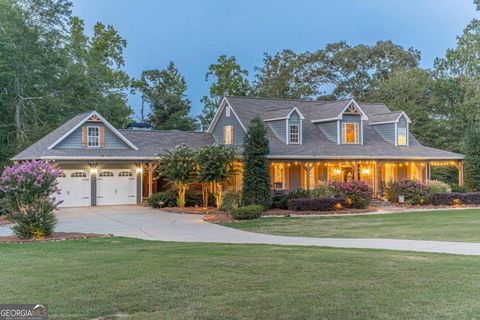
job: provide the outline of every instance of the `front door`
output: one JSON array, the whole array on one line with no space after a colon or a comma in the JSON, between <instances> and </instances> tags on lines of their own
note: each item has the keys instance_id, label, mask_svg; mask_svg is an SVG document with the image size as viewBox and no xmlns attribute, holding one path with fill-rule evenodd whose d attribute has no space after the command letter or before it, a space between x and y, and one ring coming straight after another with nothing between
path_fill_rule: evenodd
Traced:
<instances>
[{"instance_id":1,"label":"front door","mask_svg":"<svg viewBox=\"0 0 480 320\"><path fill-rule=\"evenodd\" d=\"M342 170L342 181L345 182L350 182L354 180L354 172L352 167L343 167Z\"/></svg>"}]
</instances>

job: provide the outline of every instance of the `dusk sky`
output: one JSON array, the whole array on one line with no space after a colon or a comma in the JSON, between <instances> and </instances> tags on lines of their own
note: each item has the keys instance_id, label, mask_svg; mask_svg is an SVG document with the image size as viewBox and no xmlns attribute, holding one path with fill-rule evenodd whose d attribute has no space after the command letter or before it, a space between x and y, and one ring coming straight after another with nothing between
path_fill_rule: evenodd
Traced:
<instances>
[{"instance_id":1,"label":"dusk sky","mask_svg":"<svg viewBox=\"0 0 480 320\"><path fill-rule=\"evenodd\" d=\"M201 112L200 98L208 93L209 84L204 79L208 67L221 54L234 55L243 68L248 70L253 79L253 66L261 65L263 52L272 54L286 48L299 52L321 49L328 43L344 40L351 44L372 44L379 40L390 40L405 47L414 47L422 52L422 67L431 67L435 57L443 56L447 48L455 47L456 38L471 19L477 16L472 0L401 0L396 1L364 0L301 1L283 0L250 0L236 1L206 0L202 1L104 0L74 0L73 13L85 20L87 31L91 35L93 24L98 21L113 25L128 42L125 53L127 73L136 78L144 69L165 68L169 61L173 61L186 79L188 86L188 97L192 102L192 112L195 116ZM140 107L140 98L130 95L129 103L138 115Z\"/></svg>"}]
</instances>

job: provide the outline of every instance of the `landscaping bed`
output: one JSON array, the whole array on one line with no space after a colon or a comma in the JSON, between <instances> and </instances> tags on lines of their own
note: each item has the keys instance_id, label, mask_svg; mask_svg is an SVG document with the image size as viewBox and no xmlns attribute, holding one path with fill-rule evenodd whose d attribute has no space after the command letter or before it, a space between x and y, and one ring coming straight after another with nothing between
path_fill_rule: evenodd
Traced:
<instances>
[{"instance_id":1,"label":"landscaping bed","mask_svg":"<svg viewBox=\"0 0 480 320\"><path fill-rule=\"evenodd\" d=\"M182 208L176 207L165 207L159 209L162 211L174 213L193 214L199 214L203 215L208 214L212 214L223 213L223 212L214 207L202 208L204 207L186 207Z\"/></svg>"},{"instance_id":2,"label":"landscaping bed","mask_svg":"<svg viewBox=\"0 0 480 320\"><path fill-rule=\"evenodd\" d=\"M338 215L347 214L364 213L375 212L378 210L374 207L369 207L364 209L348 208L343 208L342 210L328 211L297 211L293 210L275 209L271 209L264 212L262 216L293 216L316 215Z\"/></svg>"},{"instance_id":3,"label":"landscaping bed","mask_svg":"<svg viewBox=\"0 0 480 320\"><path fill-rule=\"evenodd\" d=\"M81 233L75 232L68 233L66 232L54 232L53 234L45 238L41 239L21 239L15 236L0 236L0 243L20 243L39 242L54 241L73 240L93 238L106 238L114 236L110 234Z\"/></svg>"}]
</instances>

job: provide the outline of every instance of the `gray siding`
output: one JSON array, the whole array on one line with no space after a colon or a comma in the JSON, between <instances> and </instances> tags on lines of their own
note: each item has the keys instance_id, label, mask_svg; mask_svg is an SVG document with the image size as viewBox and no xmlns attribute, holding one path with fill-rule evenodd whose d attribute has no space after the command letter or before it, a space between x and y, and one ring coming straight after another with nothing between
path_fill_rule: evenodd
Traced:
<instances>
[{"instance_id":1,"label":"gray siding","mask_svg":"<svg viewBox=\"0 0 480 320\"><path fill-rule=\"evenodd\" d=\"M372 126L375 128L375 129L380 135L384 140L392 144L395 144L395 124L393 123L389 123L387 124L380 124Z\"/></svg>"},{"instance_id":2,"label":"gray siding","mask_svg":"<svg viewBox=\"0 0 480 320\"><path fill-rule=\"evenodd\" d=\"M343 123L357 123L359 128L359 143L362 144L361 138L362 134L361 119L361 115L357 115L347 114L342 116L342 120L340 122L340 141L342 144L343 138Z\"/></svg>"},{"instance_id":3,"label":"gray siding","mask_svg":"<svg viewBox=\"0 0 480 320\"><path fill-rule=\"evenodd\" d=\"M242 145L245 133L240 123L237 118L233 112L230 113L230 117L226 117L226 108L224 108L216 124L212 131L214 138L216 143L223 144L223 126L233 125L233 145Z\"/></svg>"},{"instance_id":4,"label":"gray siding","mask_svg":"<svg viewBox=\"0 0 480 320\"><path fill-rule=\"evenodd\" d=\"M299 140L300 145L302 142L302 131L300 123L301 125L301 120L299 115L295 110L290 116L289 120L288 121L288 125L298 125L299 127L299 135L300 133ZM287 138L290 144L290 138L289 131L287 137Z\"/></svg>"},{"instance_id":5,"label":"gray siding","mask_svg":"<svg viewBox=\"0 0 480 320\"><path fill-rule=\"evenodd\" d=\"M57 145L55 148L83 148L82 143L82 127L95 126L101 127L105 127L105 147L103 148L110 149L129 149L130 147L114 133L104 125L102 123L94 122L87 122L78 128Z\"/></svg>"},{"instance_id":6,"label":"gray siding","mask_svg":"<svg viewBox=\"0 0 480 320\"><path fill-rule=\"evenodd\" d=\"M289 167L289 191L291 191L296 190L301 188L301 178L300 173L301 175L300 165L293 165Z\"/></svg>"},{"instance_id":7,"label":"gray siding","mask_svg":"<svg viewBox=\"0 0 480 320\"><path fill-rule=\"evenodd\" d=\"M143 187L142 180L142 174L141 172L137 172L136 175L136 196L136 200L137 204L140 204L142 199L142 185Z\"/></svg>"},{"instance_id":8,"label":"gray siding","mask_svg":"<svg viewBox=\"0 0 480 320\"><path fill-rule=\"evenodd\" d=\"M336 143L338 142L337 139L337 121L328 121L330 122L326 122L318 123L317 125L318 127L325 136L330 140Z\"/></svg>"},{"instance_id":9,"label":"gray siding","mask_svg":"<svg viewBox=\"0 0 480 320\"><path fill-rule=\"evenodd\" d=\"M91 179L91 206L96 206L97 192L97 188L96 173L92 172L90 177Z\"/></svg>"},{"instance_id":10,"label":"gray siding","mask_svg":"<svg viewBox=\"0 0 480 320\"><path fill-rule=\"evenodd\" d=\"M268 125L274 133L276 137L282 141L282 142L286 143L286 120L277 120L273 121L268 121L267 123Z\"/></svg>"}]
</instances>

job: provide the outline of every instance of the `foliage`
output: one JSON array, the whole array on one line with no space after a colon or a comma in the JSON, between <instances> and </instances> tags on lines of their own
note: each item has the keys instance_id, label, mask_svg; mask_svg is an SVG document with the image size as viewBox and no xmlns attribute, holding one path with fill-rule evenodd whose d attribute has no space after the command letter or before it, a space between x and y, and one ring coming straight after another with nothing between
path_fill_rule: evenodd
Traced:
<instances>
[{"instance_id":1,"label":"foliage","mask_svg":"<svg viewBox=\"0 0 480 320\"><path fill-rule=\"evenodd\" d=\"M414 205L422 204L426 203L428 195L428 188L426 185L414 180L402 180L404 181L394 182L390 183L385 190L388 200L394 203L398 203L398 196L402 194L405 198L405 202Z\"/></svg>"},{"instance_id":2,"label":"foliage","mask_svg":"<svg viewBox=\"0 0 480 320\"><path fill-rule=\"evenodd\" d=\"M213 146L207 146L199 150L196 155L196 159L198 168L198 181L204 183L213 183L215 187L214 195L215 195L217 208L221 207L223 200L223 183L231 177L235 173L235 169L233 163L235 159L235 153L234 149L226 147L222 145L215 145Z\"/></svg>"},{"instance_id":3,"label":"foliage","mask_svg":"<svg viewBox=\"0 0 480 320\"><path fill-rule=\"evenodd\" d=\"M332 186L332 184L326 181L322 181L316 185L314 189L310 191L311 197L315 198L319 198L332 197L336 195L335 190Z\"/></svg>"},{"instance_id":4,"label":"foliage","mask_svg":"<svg viewBox=\"0 0 480 320\"><path fill-rule=\"evenodd\" d=\"M242 201L241 196L242 198L242 193L240 192L227 192L225 195L223 203L220 209L225 212L229 213L232 209L240 207L242 205Z\"/></svg>"},{"instance_id":5,"label":"foliage","mask_svg":"<svg viewBox=\"0 0 480 320\"><path fill-rule=\"evenodd\" d=\"M334 181L330 184L334 191L336 196L345 198L348 205L359 209L367 207L370 203L372 198L373 191L370 185L363 181L339 182Z\"/></svg>"},{"instance_id":6,"label":"foliage","mask_svg":"<svg viewBox=\"0 0 480 320\"><path fill-rule=\"evenodd\" d=\"M265 210L263 206L259 205L248 205L243 207L233 208L230 212L231 216L236 220L248 220L260 218L264 211Z\"/></svg>"},{"instance_id":7,"label":"foliage","mask_svg":"<svg viewBox=\"0 0 480 320\"><path fill-rule=\"evenodd\" d=\"M195 119L189 116L191 107L191 103L186 96L187 85L184 78L175 66L173 62L170 62L166 69L162 70L152 69L154 70L146 70L142 72L140 79L133 81L131 86L141 92L142 98L150 107L150 113L147 120L152 124L155 129L162 130L174 129L183 130L195 130L197 127Z\"/></svg>"},{"instance_id":8,"label":"foliage","mask_svg":"<svg viewBox=\"0 0 480 320\"><path fill-rule=\"evenodd\" d=\"M203 131L207 129L213 119L223 97L228 95L235 96L245 96L249 94L250 90L250 85L247 79L248 74L247 70L241 68L234 56L228 57L225 55L220 55L217 60L217 63L209 66L208 71L205 76L205 81L209 81L212 77L216 80L210 85L209 96L204 96L201 100L203 107L202 113L199 118Z\"/></svg>"},{"instance_id":9,"label":"foliage","mask_svg":"<svg viewBox=\"0 0 480 320\"><path fill-rule=\"evenodd\" d=\"M53 203L47 199L40 199L36 204L36 206L32 206L26 207L24 212L12 212L8 218L16 224L12 228L15 235L22 239L39 239L50 236L54 231L57 221L54 212L53 214L54 207Z\"/></svg>"},{"instance_id":10,"label":"foliage","mask_svg":"<svg viewBox=\"0 0 480 320\"><path fill-rule=\"evenodd\" d=\"M178 206L182 209L185 205L185 195L187 188L188 190L189 183L194 182L196 178L196 154L191 148L184 146L178 146L172 151L166 151L160 162L158 171L161 176L165 176L168 181L174 184L178 192Z\"/></svg>"},{"instance_id":11,"label":"foliage","mask_svg":"<svg viewBox=\"0 0 480 320\"><path fill-rule=\"evenodd\" d=\"M162 192L158 192L149 197L148 202L149 205L154 208L172 207L176 206L177 202L177 191L172 189L173 190L167 190Z\"/></svg>"},{"instance_id":12,"label":"foliage","mask_svg":"<svg viewBox=\"0 0 480 320\"><path fill-rule=\"evenodd\" d=\"M56 222L53 211L59 203L55 201L53 195L60 192L57 186L57 177L61 174L61 170L53 168L46 162L33 160L5 167L0 178L0 190L4 195L7 202L6 207L8 211L9 219L16 224L13 228L14 233L21 238L39 238L47 236L53 232Z\"/></svg>"},{"instance_id":13,"label":"foliage","mask_svg":"<svg viewBox=\"0 0 480 320\"><path fill-rule=\"evenodd\" d=\"M436 193L447 193L452 191L451 187L447 184L441 181L437 180L429 180L428 182L427 180L428 194L429 196Z\"/></svg>"},{"instance_id":14,"label":"foliage","mask_svg":"<svg viewBox=\"0 0 480 320\"><path fill-rule=\"evenodd\" d=\"M479 145L480 137L480 123L476 123L470 126L467 131L464 139L465 151L464 171L465 179L465 185L469 191L480 191L480 143Z\"/></svg>"},{"instance_id":15,"label":"foliage","mask_svg":"<svg viewBox=\"0 0 480 320\"><path fill-rule=\"evenodd\" d=\"M188 207L200 207L204 206L202 190L195 189L191 188L188 188L186 192L186 204L184 204ZM207 206L215 206L216 202L215 196L213 193L209 192L207 194Z\"/></svg>"},{"instance_id":16,"label":"foliage","mask_svg":"<svg viewBox=\"0 0 480 320\"><path fill-rule=\"evenodd\" d=\"M290 192L278 194L274 195L272 202L271 208L282 209L288 209L288 202L290 199L305 198L309 198L312 196L312 192L307 190L301 189L297 189Z\"/></svg>"},{"instance_id":17,"label":"foliage","mask_svg":"<svg viewBox=\"0 0 480 320\"><path fill-rule=\"evenodd\" d=\"M290 199L288 202L288 209L298 211L333 211L340 208L336 206L340 204L341 208L345 205L345 198L335 197L322 197L318 198L302 198Z\"/></svg>"},{"instance_id":18,"label":"foliage","mask_svg":"<svg viewBox=\"0 0 480 320\"><path fill-rule=\"evenodd\" d=\"M268 160L266 156L269 152L269 142L267 138L267 130L261 118L255 117L248 126L243 145L244 177L243 190L243 194L242 198L245 205L255 204L263 206L266 209L270 207L271 201L271 191L269 165Z\"/></svg>"},{"instance_id":19,"label":"foliage","mask_svg":"<svg viewBox=\"0 0 480 320\"><path fill-rule=\"evenodd\" d=\"M94 109L98 111L116 126L121 126L128 122L131 111L126 102L126 91L129 84L128 77L122 69L124 64L123 53L126 43L111 25L107 27L100 23L95 24L91 37L85 36L83 20L71 16L71 3L66 0L53 0L49 1L29 0L16 1L6 0L0 2L0 86L2 90L0 97L0 144L0 163L3 164L13 155L44 136L49 132L80 112Z\"/></svg>"},{"instance_id":20,"label":"foliage","mask_svg":"<svg viewBox=\"0 0 480 320\"><path fill-rule=\"evenodd\" d=\"M453 192L447 192L445 193L436 193L430 196L430 200L433 205L450 205L455 204L476 205L480 205L480 192L469 192L465 193Z\"/></svg>"}]
</instances>

